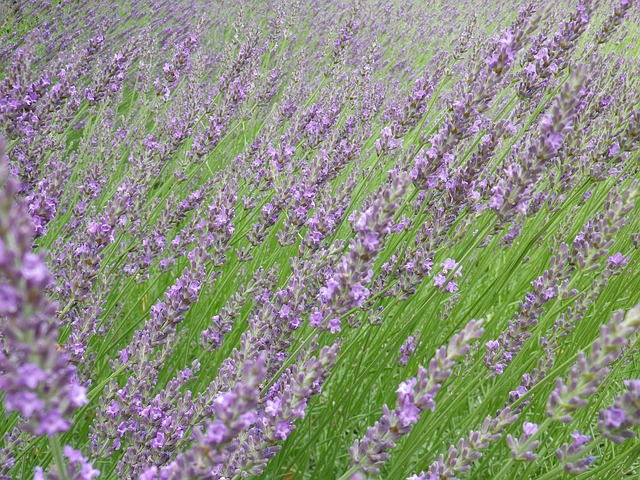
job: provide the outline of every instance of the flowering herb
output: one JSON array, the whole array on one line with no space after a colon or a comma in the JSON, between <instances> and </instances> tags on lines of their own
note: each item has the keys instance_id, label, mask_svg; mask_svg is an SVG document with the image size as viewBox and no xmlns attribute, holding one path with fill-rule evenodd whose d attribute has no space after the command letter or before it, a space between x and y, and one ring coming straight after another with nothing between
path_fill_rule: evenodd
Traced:
<instances>
[{"instance_id":1,"label":"flowering herb","mask_svg":"<svg viewBox=\"0 0 640 480\"><path fill-rule=\"evenodd\" d=\"M0 478L83 479L404 478L438 480L445 478L559 478L563 476L638 477L638 325L640 245L640 82L638 6L630 0L424 2L334 1L209 2L201 0L8 1L0 4Z\"/></svg>"}]
</instances>

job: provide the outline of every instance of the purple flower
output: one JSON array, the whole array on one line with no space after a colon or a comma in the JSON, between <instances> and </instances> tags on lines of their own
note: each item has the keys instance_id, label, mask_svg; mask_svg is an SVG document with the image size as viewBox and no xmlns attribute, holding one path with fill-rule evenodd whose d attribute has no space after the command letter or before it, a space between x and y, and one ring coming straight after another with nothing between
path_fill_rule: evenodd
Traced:
<instances>
[{"instance_id":1,"label":"purple flower","mask_svg":"<svg viewBox=\"0 0 640 480\"><path fill-rule=\"evenodd\" d=\"M323 317L321 313L319 312L315 312L310 315L309 319L311 326L318 328L322 325Z\"/></svg>"},{"instance_id":2,"label":"purple flower","mask_svg":"<svg viewBox=\"0 0 640 480\"><path fill-rule=\"evenodd\" d=\"M511 450L511 457L517 460L533 462L538 456L538 455L532 452L540 445L538 440L533 441L530 439L538 430L538 425L534 423L526 422L523 425L523 434L518 440L510 435L506 435L506 442Z\"/></svg>"},{"instance_id":3,"label":"purple flower","mask_svg":"<svg viewBox=\"0 0 640 480\"><path fill-rule=\"evenodd\" d=\"M620 267L625 266L627 265L629 261L629 257L626 257L619 252L618 252L612 256L609 257L607 261L610 266L613 267Z\"/></svg>"},{"instance_id":4,"label":"purple flower","mask_svg":"<svg viewBox=\"0 0 640 480\"><path fill-rule=\"evenodd\" d=\"M452 293L457 291L458 290L458 286L456 282L455 281L451 281L449 282L448 282L445 288L445 291L449 293Z\"/></svg>"},{"instance_id":5,"label":"purple flower","mask_svg":"<svg viewBox=\"0 0 640 480\"><path fill-rule=\"evenodd\" d=\"M524 435L529 436L530 436L536 433L538 429L538 425L534 423L529 422L525 422L523 425L523 429Z\"/></svg>"},{"instance_id":6,"label":"purple flower","mask_svg":"<svg viewBox=\"0 0 640 480\"><path fill-rule=\"evenodd\" d=\"M50 283L50 275L42 257L32 252L34 233L27 208L18 192L18 182L8 174L4 152L4 146L0 140L0 253L0 314L3 318L2 326L3 348L11 355L0 355L0 387L4 392L4 401L6 412L17 411L23 417L19 420L21 428L37 435L54 435L67 430L71 424L69 416L78 407L86 403L85 388L79 385L75 376L75 369L69 365L67 356L58 349L58 321L56 317L56 305L48 298L46 290Z\"/></svg>"},{"instance_id":7,"label":"purple flower","mask_svg":"<svg viewBox=\"0 0 640 480\"><path fill-rule=\"evenodd\" d=\"M627 421L625 411L620 408L612 407L614 408L607 409L602 416L602 423L604 428L611 429L618 429Z\"/></svg>"},{"instance_id":8,"label":"purple flower","mask_svg":"<svg viewBox=\"0 0 640 480\"><path fill-rule=\"evenodd\" d=\"M599 411L598 429L607 438L616 443L621 443L627 439L634 437L634 432L630 429L640 425L640 386L640 380L628 380L623 383L627 389L625 393L617 397L612 407Z\"/></svg>"},{"instance_id":9,"label":"purple flower","mask_svg":"<svg viewBox=\"0 0 640 480\"><path fill-rule=\"evenodd\" d=\"M276 427L274 435L277 438L281 440L286 440L291 432L292 432L294 427L290 421L286 420L277 420L276 423Z\"/></svg>"},{"instance_id":10,"label":"purple flower","mask_svg":"<svg viewBox=\"0 0 640 480\"><path fill-rule=\"evenodd\" d=\"M572 413L587 404L587 399L594 394L610 370L610 365L620 357L630 336L635 332L640 323L640 305L629 310L625 315L623 311L615 311L608 325L601 327L599 336L588 353L580 352L577 361L572 367L567 382L559 378L556 383L556 387L550 395L547 401L547 415L553 419L568 423L572 420ZM619 406L601 413L601 421L606 428L616 430L624 423L624 412Z\"/></svg>"},{"instance_id":11,"label":"purple flower","mask_svg":"<svg viewBox=\"0 0 640 480\"><path fill-rule=\"evenodd\" d=\"M442 347L437 350L435 356L431 360L427 369L419 367L417 376L399 384L397 391L398 395L395 409L391 410L384 404L382 408L383 416L372 426L367 428L367 433L363 438L355 441L349 451L354 467L369 473L376 473L389 457L387 451L393 448L401 437L408 434L419 419L422 412L427 409L435 411L436 405L434 398L443 383L452 373L452 368L458 360L464 356L470 348L470 344L482 335L481 322L471 320L462 331L452 337L447 347Z\"/></svg>"},{"instance_id":12,"label":"purple flower","mask_svg":"<svg viewBox=\"0 0 640 480\"><path fill-rule=\"evenodd\" d=\"M550 150L554 151L558 150L562 143L565 136L557 132L552 132L547 135L545 140L545 144Z\"/></svg>"},{"instance_id":13,"label":"purple flower","mask_svg":"<svg viewBox=\"0 0 640 480\"><path fill-rule=\"evenodd\" d=\"M18 307L22 301L22 299L17 291L12 287L8 285L0 285L0 315L9 315L17 313Z\"/></svg>"},{"instance_id":14,"label":"purple flower","mask_svg":"<svg viewBox=\"0 0 640 480\"><path fill-rule=\"evenodd\" d=\"M156 466L152 466L147 469L140 475L139 480L155 480L158 473L158 467Z\"/></svg>"},{"instance_id":15,"label":"purple flower","mask_svg":"<svg viewBox=\"0 0 640 480\"><path fill-rule=\"evenodd\" d=\"M31 253L25 253L22 264L22 274L26 281L30 283L35 288L44 288L48 286L50 282L50 276L45 264L42 261L39 256Z\"/></svg>"},{"instance_id":16,"label":"purple flower","mask_svg":"<svg viewBox=\"0 0 640 480\"><path fill-rule=\"evenodd\" d=\"M30 418L37 412L38 412L44 408L44 404L40 399L35 392L18 392L5 395L5 406L8 411L18 411L24 418ZM2 381L1 377L0 381Z\"/></svg>"},{"instance_id":17,"label":"purple flower","mask_svg":"<svg viewBox=\"0 0 640 480\"><path fill-rule=\"evenodd\" d=\"M400 349L400 356L398 359L398 366L405 366L415 351L417 346L417 339L420 334L419 332L415 335L408 336Z\"/></svg>"},{"instance_id":18,"label":"purple flower","mask_svg":"<svg viewBox=\"0 0 640 480\"><path fill-rule=\"evenodd\" d=\"M71 423L63 418L60 412L55 410L51 410L43 414L40 419L40 423L35 432L37 435L41 435L45 434L49 436L53 436L59 433L65 432L70 427Z\"/></svg>"},{"instance_id":19,"label":"purple flower","mask_svg":"<svg viewBox=\"0 0 640 480\"><path fill-rule=\"evenodd\" d=\"M341 322L339 317L334 317L329 320L327 326L330 332L333 333L340 332L341 328L340 324Z\"/></svg>"},{"instance_id":20,"label":"purple flower","mask_svg":"<svg viewBox=\"0 0 640 480\"><path fill-rule=\"evenodd\" d=\"M582 434L578 431L577 430L575 431L570 436L574 439L572 445L575 447L579 447L587 443L591 440L591 438L587 436Z\"/></svg>"},{"instance_id":21,"label":"purple flower","mask_svg":"<svg viewBox=\"0 0 640 480\"><path fill-rule=\"evenodd\" d=\"M151 446L154 448L159 449L163 447L165 442L165 437L164 433L160 432L158 432L156 436L151 443Z\"/></svg>"},{"instance_id":22,"label":"purple flower","mask_svg":"<svg viewBox=\"0 0 640 480\"><path fill-rule=\"evenodd\" d=\"M347 252L341 258L336 268L329 274L325 284L320 290L319 298L321 305L314 310L309 319L312 326L329 330L333 333L340 331L340 317L354 308L363 306L370 294L370 290L364 286L371 281L373 273L372 267L382 245L381 239L391 232L391 226L398 202L404 195L408 181L405 175L392 173L387 184L383 185L374 202L359 216L353 215L353 225L356 235L351 241Z\"/></svg>"},{"instance_id":23,"label":"purple flower","mask_svg":"<svg viewBox=\"0 0 640 480\"><path fill-rule=\"evenodd\" d=\"M71 475L66 471L68 477L74 480L91 480L99 476L101 472L93 467L92 463L88 461L88 459L82 455L82 452L67 445L63 448L63 455L68 459L70 467Z\"/></svg>"},{"instance_id":24,"label":"purple flower","mask_svg":"<svg viewBox=\"0 0 640 480\"><path fill-rule=\"evenodd\" d=\"M443 269L443 273L448 273L449 271L453 271L456 267L457 266L457 262L451 258L447 258L441 265Z\"/></svg>"},{"instance_id":25,"label":"purple flower","mask_svg":"<svg viewBox=\"0 0 640 480\"><path fill-rule=\"evenodd\" d=\"M26 364L18 367L17 371L20 376L21 381L27 388L31 389L35 389L41 381L46 380L46 375L37 365L31 364Z\"/></svg>"},{"instance_id":26,"label":"purple flower","mask_svg":"<svg viewBox=\"0 0 640 480\"><path fill-rule=\"evenodd\" d=\"M333 365L340 348L340 342L336 342L330 347L323 347L317 357L306 355L290 368L285 371L283 375L267 394L267 398L272 400L267 406L270 412L259 411L255 420L255 427L249 431L249 441L242 441L233 446L231 458L224 462L220 476L230 476L230 470L236 473L243 472L242 476L248 476L249 472L256 476L261 474L268 459L272 458L279 449L278 442L286 440L295 428L295 420L304 418L307 405L311 397L319 393L323 382L328 372L328 368Z\"/></svg>"},{"instance_id":27,"label":"purple flower","mask_svg":"<svg viewBox=\"0 0 640 480\"><path fill-rule=\"evenodd\" d=\"M444 285L446 281L446 277L444 274L440 273L434 276L434 285L439 288L440 288Z\"/></svg>"}]
</instances>

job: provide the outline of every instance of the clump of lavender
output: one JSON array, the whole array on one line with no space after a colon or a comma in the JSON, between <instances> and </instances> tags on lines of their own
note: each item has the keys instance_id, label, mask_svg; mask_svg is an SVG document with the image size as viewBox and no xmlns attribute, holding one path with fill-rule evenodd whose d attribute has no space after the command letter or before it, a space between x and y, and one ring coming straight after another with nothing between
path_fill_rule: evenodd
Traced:
<instances>
[{"instance_id":1,"label":"clump of lavender","mask_svg":"<svg viewBox=\"0 0 640 480\"><path fill-rule=\"evenodd\" d=\"M496 375L501 375L523 346L525 341L532 336L531 331L537 324L545 304L557 298L566 299L578 294L577 290L568 288L569 281L576 266L584 270L592 270L600 268L600 259L605 256L608 248L612 246L614 236L626 222L627 213L632 210L638 193L638 185L635 181L621 194L615 189L611 190L604 205L604 211L597 214L593 219L585 223L580 233L574 239L570 247L562 242L557 252L551 259L549 268L537 279L532 282L533 290L525 295L524 301L520 302L518 311L506 330L502 332L498 340L492 340L486 343L485 365ZM569 317L562 315L554 325L554 329L551 335L547 335L540 341L545 346L557 342L558 338L566 334L574 328L569 322ZM614 254L608 262L608 266L603 273L605 278L613 274L613 268L618 268L624 260ZM585 298L579 302L589 300Z\"/></svg>"},{"instance_id":2,"label":"clump of lavender","mask_svg":"<svg viewBox=\"0 0 640 480\"><path fill-rule=\"evenodd\" d=\"M580 351L577 362L572 366L567 382L558 378L555 388L550 395L547 401L546 408L547 415L552 419L567 423L571 422L573 412L587 404L589 399L596 391L611 369L611 364L618 360L626 348L629 338L640 325L640 306L629 310L626 314L621 310L614 313L609 324L601 327L599 337L593 344L588 355Z\"/></svg>"},{"instance_id":3,"label":"clump of lavender","mask_svg":"<svg viewBox=\"0 0 640 480\"><path fill-rule=\"evenodd\" d=\"M587 470L589 466L595 461L595 458L591 456L584 457L584 451L592 439L576 430L571 436L573 440L570 444L564 443L556 452L556 456L567 473L575 475L582 473Z\"/></svg>"},{"instance_id":4,"label":"clump of lavender","mask_svg":"<svg viewBox=\"0 0 640 480\"><path fill-rule=\"evenodd\" d=\"M61 286L57 288L59 300L66 302L58 314L64 324L70 324L71 333L65 347L72 362L81 369L91 366L90 357L85 351L90 337L96 333L95 317L101 313L101 307L92 304L95 286L99 283L102 264L106 248L115 242L116 234L126 219L127 210L131 207L136 190L134 185L123 183L97 219L89 221L85 228L85 236L81 242L68 245L73 251L73 259L67 259L66 279Z\"/></svg>"},{"instance_id":5,"label":"clump of lavender","mask_svg":"<svg viewBox=\"0 0 640 480\"><path fill-rule=\"evenodd\" d=\"M25 449L25 439L20 429L15 428L10 432L4 434L2 449L0 447L0 479L5 480L10 480L9 473L15 465L16 462L15 453L20 448Z\"/></svg>"},{"instance_id":6,"label":"clump of lavender","mask_svg":"<svg viewBox=\"0 0 640 480\"><path fill-rule=\"evenodd\" d=\"M201 332L200 345L204 348L213 350L222 346L224 336L232 330L235 321L240 315L243 306L251 297L255 293L263 286L268 284L268 277L265 273L263 268L259 268L246 286L240 286L237 290L221 310L220 314L214 315L211 319L211 325Z\"/></svg>"},{"instance_id":7,"label":"clump of lavender","mask_svg":"<svg viewBox=\"0 0 640 480\"><path fill-rule=\"evenodd\" d=\"M548 359L544 359L539 362L539 368L534 369L529 373L523 374L520 385L514 390L509 393L509 399L497 413L487 417L477 430L471 430L466 438L461 438L456 445L451 444L446 455L440 454L437 460L432 463L426 472L410 476L407 480L437 480L441 478L455 478L456 474L469 472L476 461L484 456L484 452L495 442L503 437L504 431L518 420L519 416L530 401L527 397L531 389L545 378L553 363L553 354Z\"/></svg>"},{"instance_id":8,"label":"clump of lavender","mask_svg":"<svg viewBox=\"0 0 640 480\"><path fill-rule=\"evenodd\" d=\"M322 329L327 329L333 333L341 331L341 323L340 316L345 314L352 309L363 305L369 296L369 290L366 286L371 280L373 274L372 267L376 257L382 248L385 236L391 233L390 226L397 207L397 202L404 195L408 182L406 176L399 174L394 174L389 183L383 187L373 203L367 210L358 217L354 224L356 234L350 243L348 252L342 257L337 267L327 277L326 284L320 291L319 297L321 305L313 311L309 319L312 326Z\"/></svg>"},{"instance_id":9,"label":"clump of lavender","mask_svg":"<svg viewBox=\"0 0 640 480\"><path fill-rule=\"evenodd\" d=\"M400 355L398 359L398 366L406 366L411 358L414 354L418 344L421 333L417 332L415 335L411 335L408 337L400 348Z\"/></svg>"},{"instance_id":10,"label":"clump of lavender","mask_svg":"<svg viewBox=\"0 0 640 480\"><path fill-rule=\"evenodd\" d=\"M526 340L531 337L531 329L537 325L539 315L542 313L545 304L558 296L561 287L568 275L566 271L569 255L569 248L563 244L560 248L558 253L551 258L550 267L537 279L532 282L533 292L526 293L524 301L520 302L518 311L515 316L514 320L509 322L507 329L502 332L497 340L491 340L486 343L485 364L496 375L502 375L505 369L522 348Z\"/></svg>"},{"instance_id":11,"label":"clump of lavender","mask_svg":"<svg viewBox=\"0 0 640 480\"><path fill-rule=\"evenodd\" d=\"M158 301L151 307L150 318L142 329L136 331L129 345L120 351L118 359L111 362L113 372L128 370L130 374L122 388L113 379L106 387L91 427L91 452L93 456L107 456L115 450L119 450L128 437L136 433L139 423L136 418L145 406L143 401L150 399L163 364L170 355L173 348L177 325L185 319L185 315L193 303L198 301L201 288L206 276L205 261L207 254L203 248L197 247L188 254L190 265L166 292L163 301Z\"/></svg>"},{"instance_id":12,"label":"clump of lavender","mask_svg":"<svg viewBox=\"0 0 640 480\"><path fill-rule=\"evenodd\" d=\"M198 43L198 37L194 34L190 34L182 41L177 44L173 55L170 61L165 62L162 68L162 76L158 78L154 81L154 85L157 95L162 95L167 101L180 80L184 70L188 69L190 65L190 57L197 47Z\"/></svg>"},{"instance_id":13,"label":"clump of lavender","mask_svg":"<svg viewBox=\"0 0 640 480\"><path fill-rule=\"evenodd\" d=\"M638 248L637 188L640 117L637 107L639 69L632 52L638 35L626 40L626 52L615 51L637 16L631 1L519 2L475 2L472 9L451 2L424 9L418 2L270 2L260 5L234 1L212 10L202 1L122 0L116 9L106 0L68 7L72 1L0 0L0 129L8 136L9 164L0 177L0 405L0 478L35 475L35 479L93 479L100 475L146 480L335 477L336 471L353 480L383 472L395 480L416 462L428 462L415 480L493 475L553 478L563 474L586 474L595 457L637 433L640 381L628 380L619 396L591 419L581 416L579 430L568 424L605 384L618 385L635 360L637 320L617 315L568 373L552 361L596 334L602 312L614 303L629 307L639 300L633 286ZM395 377L415 360L425 336L443 339L460 319L490 311L502 319L515 304L513 320L478 352L481 325L472 322L412 378L402 383ZM396 396L352 446L349 432L365 415L369 397L400 383ZM546 404L541 381L553 373L557 385ZM602 473L616 476L612 461L602 465ZM631 457L634 448L622 445L616 452ZM452 393L439 401L435 394L448 386ZM502 25L494 38L483 36Z\"/></svg>"},{"instance_id":14,"label":"clump of lavender","mask_svg":"<svg viewBox=\"0 0 640 480\"><path fill-rule=\"evenodd\" d=\"M240 446L232 442L238 435L256 422L259 392L259 387L266 374L264 357L259 357L255 365L245 365L243 379L228 391L219 393L214 400L213 409L214 420L208 422L204 430L199 427L195 428L193 435L193 444L188 451L179 455L177 459L160 469L155 465L145 470L141 477L148 480L156 479L157 473L162 480L177 479L202 479L209 478L212 472L220 472L222 467L227 464Z\"/></svg>"},{"instance_id":15,"label":"clump of lavender","mask_svg":"<svg viewBox=\"0 0 640 480\"><path fill-rule=\"evenodd\" d=\"M34 480L91 480L100 476L100 471L94 468L92 464L87 458L83 456L81 451L74 449L68 445L63 448L63 454L68 461L68 465L65 471L61 472L56 469L51 469L45 473L41 467L37 467L34 476Z\"/></svg>"},{"instance_id":16,"label":"clump of lavender","mask_svg":"<svg viewBox=\"0 0 640 480\"><path fill-rule=\"evenodd\" d=\"M449 293L457 292L458 288L458 284L452 278L462 276L462 266L458 264L455 260L448 258L441 264L442 271L434 276L434 285L438 288Z\"/></svg>"},{"instance_id":17,"label":"clump of lavender","mask_svg":"<svg viewBox=\"0 0 640 480\"><path fill-rule=\"evenodd\" d=\"M539 446L540 442L537 440L531 440L531 438L538 430L538 425L530 422L524 422L523 427L523 434L518 438L514 438L509 433L506 437L506 442L510 450L511 457L516 460L532 462L539 456L532 452Z\"/></svg>"},{"instance_id":18,"label":"clump of lavender","mask_svg":"<svg viewBox=\"0 0 640 480\"><path fill-rule=\"evenodd\" d=\"M631 8L633 3L631 0L620 0L619 4L614 6L613 11L605 21L602 26L596 37L596 44L604 44L611 38L623 21Z\"/></svg>"},{"instance_id":19,"label":"clump of lavender","mask_svg":"<svg viewBox=\"0 0 640 480\"><path fill-rule=\"evenodd\" d=\"M510 220L518 213L527 214L535 187L545 169L554 163L557 157L566 135L573 128L573 124L581 99L580 93L586 81L586 75L583 69L577 69L572 74L569 80L564 84L552 110L541 119L537 134L531 138L526 151L521 153L519 161L512 159L504 169L504 174L492 189L493 194L490 199L489 206L503 222Z\"/></svg>"},{"instance_id":20,"label":"clump of lavender","mask_svg":"<svg viewBox=\"0 0 640 480\"><path fill-rule=\"evenodd\" d=\"M322 348L317 356L309 356L300 360L300 364L291 366L267 393L265 406L259 409L254 428L250 429L247 438L237 439L237 449L227 463L221 466L222 475L239 475L243 477L250 475L261 475L267 463L282 448L278 443L287 439L294 429L296 420L304 418L308 404L314 396L321 393L323 384L329 373L330 368L334 365L341 346L341 341L337 341L333 345Z\"/></svg>"},{"instance_id":21,"label":"clump of lavender","mask_svg":"<svg viewBox=\"0 0 640 480\"><path fill-rule=\"evenodd\" d=\"M33 253L32 246L34 231L27 208L18 195L18 182L8 174L3 146L0 142L0 180L2 187L0 194L0 314L2 321L3 348L0 352L0 388L4 393L4 405L7 412L20 413L22 428L36 435L46 434L52 436L69 429L71 422L70 416L73 411L87 402L86 389L78 384L74 368L69 364L67 356L58 349L58 321L56 315L56 305L47 297L46 290L52 282L48 269L40 255Z\"/></svg>"},{"instance_id":22,"label":"clump of lavender","mask_svg":"<svg viewBox=\"0 0 640 480\"><path fill-rule=\"evenodd\" d=\"M375 148L379 156L386 153L399 148L402 146L402 140L395 139L393 135L390 127L384 127L381 132L380 137L375 143Z\"/></svg>"},{"instance_id":23,"label":"clump of lavender","mask_svg":"<svg viewBox=\"0 0 640 480\"><path fill-rule=\"evenodd\" d=\"M53 159L46 163L44 167L49 174L36 183L35 187L25 199L33 219L35 236L39 237L47 233L47 225L55 216L58 210L61 195L65 185L68 180L74 165L75 157L72 157L64 162Z\"/></svg>"},{"instance_id":24,"label":"clump of lavender","mask_svg":"<svg viewBox=\"0 0 640 480\"><path fill-rule=\"evenodd\" d=\"M438 480L442 478L455 478L456 474L469 471L474 462L483 456L482 451L488 448L494 442L502 437L502 432L509 426L517 421L519 411L514 411L507 406L498 412L496 416L486 418L478 431L472 430L466 438L460 439L458 443L450 446L447 455L440 454L437 460L430 465L428 471L409 476L406 480Z\"/></svg>"},{"instance_id":25,"label":"clump of lavender","mask_svg":"<svg viewBox=\"0 0 640 480\"><path fill-rule=\"evenodd\" d=\"M463 140L480 129L482 121L482 115L490 106L499 86L515 62L516 56L540 19L534 16L536 7L531 3L519 11L518 16L509 29L504 30L490 45L483 63L480 58L468 73L468 78L456 85L456 96L451 102L448 115L439 128L437 133L429 139L430 148L420 151L410 172L411 179L421 189L433 188L437 182L438 176L442 175L455 159L454 149Z\"/></svg>"},{"instance_id":26,"label":"clump of lavender","mask_svg":"<svg viewBox=\"0 0 640 480\"><path fill-rule=\"evenodd\" d=\"M398 440L409 433L420 418L421 413L428 409L434 412L436 407L435 398L443 383L452 373L452 368L459 359L463 358L470 349L470 345L483 334L482 321L471 320L461 332L453 336L448 345L440 347L430 362L428 368L419 367L417 376L405 382L401 383L397 391L398 397L395 410L391 410L385 405L383 409L383 416L372 427L368 427L366 435L361 440L356 440L350 449L350 454L353 466L342 478L348 478L352 474L360 470L369 473L377 473L390 457L388 451L395 447Z\"/></svg>"},{"instance_id":27,"label":"clump of lavender","mask_svg":"<svg viewBox=\"0 0 640 480\"><path fill-rule=\"evenodd\" d=\"M634 380L625 380L624 384L626 388L626 392L622 395L617 397L613 406L599 412L598 429L606 438L616 443L621 443L625 440L634 437L634 432L630 429L640 425L640 380L636 379Z\"/></svg>"},{"instance_id":28,"label":"clump of lavender","mask_svg":"<svg viewBox=\"0 0 640 480\"><path fill-rule=\"evenodd\" d=\"M594 1L580 1L573 11L569 14L567 19L560 22L558 29L551 37L542 33L534 40L532 46L523 59L524 68L518 73L517 93L520 97L526 99L536 98L548 87L553 84L553 80L559 76L571 63L571 52L575 50L578 40L585 32L592 18ZM535 103L526 102L517 110L518 114L527 112Z\"/></svg>"}]
</instances>

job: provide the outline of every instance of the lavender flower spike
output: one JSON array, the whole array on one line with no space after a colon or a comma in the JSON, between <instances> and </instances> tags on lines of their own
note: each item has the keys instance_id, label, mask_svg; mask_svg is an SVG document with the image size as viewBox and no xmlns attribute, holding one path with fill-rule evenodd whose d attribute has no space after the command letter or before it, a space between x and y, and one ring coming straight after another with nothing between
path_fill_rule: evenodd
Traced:
<instances>
[{"instance_id":1,"label":"lavender flower spike","mask_svg":"<svg viewBox=\"0 0 640 480\"><path fill-rule=\"evenodd\" d=\"M547 400L546 412L550 418L567 423L571 422L573 412L586 405L589 397L594 394L599 386L610 371L610 365L615 361L620 358L628 342L629 337L635 332L640 325L640 305L629 310L626 315L621 311L617 311L613 315L609 325L601 327L598 339L594 342L588 355L581 351L578 360L571 369L568 382L558 379L555 388Z\"/></svg>"},{"instance_id":2,"label":"lavender flower spike","mask_svg":"<svg viewBox=\"0 0 640 480\"><path fill-rule=\"evenodd\" d=\"M140 477L151 480L155 479L158 472L163 480L211 478L210 473L216 469L219 471L222 465L226 463L237 447L229 443L240 433L256 421L256 410L258 406L259 388L260 383L265 377L265 358L261 355L254 365L245 366L243 380L237 383L230 391L220 393L214 401L213 410L215 414L215 420L209 423L205 432L198 427L194 431L192 448L159 471L156 466L149 467Z\"/></svg>"},{"instance_id":3,"label":"lavender flower spike","mask_svg":"<svg viewBox=\"0 0 640 480\"><path fill-rule=\"evenodd\" d=\"M398 395L396 407L392 412L386 405L382 406L383 415L373 426L368 428L365 436L361 439L354 442L349 452L354 466L341 478L348 478L352 474L358 471L363 471L369 473L377 473L390 456L388 451L395 447L397 441L403 436L408 434L419 420L422 412L427 409L435 411L436 405L434 399L442 384L451 374L456 361L463 357L468 351L471 343L478 339L483 334L482 321L471 320L461 332L453 336L447 346L440 347L430 362L428 369L419 366L418 376L401 383L397 391Z\"/></svg>"},{"instance_id":4,"label":"lavender flower spike","mask_svg":"<svg viewBox=\"0 0 640 480\"><path fill-rule=\"evenodd\" d=\"M354 228L356 235L350 244L348 252L342 257L339 264L326 281L326 285L320 289L320 308L315 308L309 319L312 326L335 333L341 331L340 317L355 307L361 307L370 295L370 291L364 286L371 281L373 273L372 267L376 257L383 247L385 236L391 233L391 223L397 208L397 202L404 196L408 182L406 175L393 173L388 184L383 186L374 203L355 221Z\"/></svg>"},{"instance_id":5,"label":"lavender flower spike","mask_svg":"<svg viewBox=\"0 0 640 480\"><path fill-rule=\"evenodd\" d=\"M414 335L408 336L403 344L400 349L400 356L397 362L399 366L406 366L410 359L413 355L418 344L421 333L419 331Z\"/></svg>"},{"instance_id":6,"label":"lavender flower spike","mask_svg":"<svg viewBox=\"0 0 640 480\"><path fill-rule=\"evenodd\" d=\"M0 300L1 334L4 348L0 350L0 390L5 392L4 399L6 412L17 411L25 422L22 428L36 435L54 435L67 430L71 424L69 416L75 409L87 403L86 389L78 384L73 367L69 365L67 355L57 350L58 324L56 317L56 306L44 293L51 280L48 269L40 256L31 252L34 233L27 208L18 197L18 182L8 174L3 145L0 140L0 228Z\"/></svg>"},{"instance_id":7,"label":"lavender flower spike","mask_svg":"<svg viewBox=\"0 0 640 480\"><path fill-rule=\"evenodd\" d=\"M506 438L506 441L511 451L511 457L516 460L532 462L539 456L533 452L539 445L539 440L530 441L531 437L538 431L538 425L534 423L526 422L523 425L523 435L518 439L515 438L508 434Z\"/></svg>"},{"instance_id":8,"label":"lavender flower spike","mask_svg":"<svg viewBox=\"0 0 640 480\"><path fill-rule=\"evenodd\" d=\"M100 471L94 468L92 464L87 458L83 456L81 451L76 450L67 445L63 450L63 454L68 460L69 464L66 471L62 474L58 471L49 471L46 475L41 467L36 467L34 480L57 480L61 479L76 480L91 480L100 476Z\"/></svg>"},{"instance_id":9,"label":"lavender flower spike","mask_svg":"<svg viewBox=\"0 0 640 480\"><path fill-rule=\"evenodd\" d=\"M627 439L632 438L635 434L629 429L640 425L640 379L623 381L627 391L616 399L613 407L600 411L599 414L598 429L605 437L616 443L621 443Z\"/></svg>"},{"instance_id":10,"label":"lavender flower spike","mask_svg":"<svg viewBox=\"0 0 640 480\"><path fill-rule=\"evenodd\" d=\"M595 461L594 457L589 456L582 458L586 446L592 439L576 430L571 436L574 440L570 444L564 443L561 448L556 451L556 456L560 461L563 466L564 470L568 473L575 475L582 473L588 469L589 465Z\"/></svg>"},{"instance_id":11,"label":"lavender flower spike","mask_svg":"<svg viewBox=\"0 0 640 480\"><path fill-rule=\"evenodd\" d=\"M539 368L535 368L529 373L524 374L520 385L516 390L509 393L509 399L501 409L494 415L487 416L478 430L471 430L466 438L461 438L456 445L450 445L447 453L439 455L437 460L432 463L427 470L407 478L407 480L439 480L443 478L454 478L461 473L468 473L476 461L484 456L484 450L488 449L491 444L502 438L504 431L518 420L519 415L531 400L525 399L516 406L512 405L527 394L536 385L546 377L546 373L553 363L551 359L540 360ZM528 425L526 429L529 433L532 427Z\"/></svg>"},{"instance_id":12,"label":"lavender flower spike","mask_svg":"<svg viewBox=\"0 0 640 480\"><path fill-rule=\"evenodd\" d=\"M258 475L262 474L268 461L275 456L281 447L278 443L286 440L295 428L295 421L305 417L307 406L312 397L321 393L324 381L328 375L329 369L333 366L341 347L341 341L339 340L330 345L322 348L317 357L305 355L284 373L267 394L266 404L263 410L259 409L254 427L248 431L249 435L244 439L239 438L234 439L235 450L221 469L222 477Z\"/></svg>"}]
</instances>

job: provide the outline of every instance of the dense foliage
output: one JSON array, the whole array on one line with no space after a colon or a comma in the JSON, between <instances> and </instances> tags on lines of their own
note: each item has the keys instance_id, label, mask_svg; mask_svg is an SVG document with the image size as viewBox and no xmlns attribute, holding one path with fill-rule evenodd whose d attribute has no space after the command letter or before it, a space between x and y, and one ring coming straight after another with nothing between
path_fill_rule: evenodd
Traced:
<instances>
[{"instance_id":1,"label":"dense foliage","mask_svg":"<svg viewBox=\"0 0 640 480\"><path fill-rule=\"evenodd\" d=\"M349 2L140 0L5 0L0 10L0 478L75 479L232 479L260 477L285 479L620 478L640 475L640 305L640 114L639 5L632 0L430 1L354 0Z\"/></svg>"}]
</instances>

